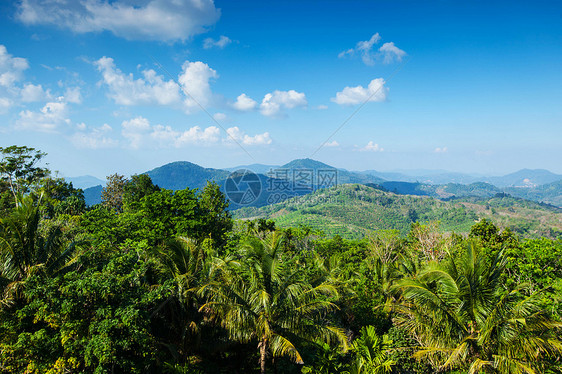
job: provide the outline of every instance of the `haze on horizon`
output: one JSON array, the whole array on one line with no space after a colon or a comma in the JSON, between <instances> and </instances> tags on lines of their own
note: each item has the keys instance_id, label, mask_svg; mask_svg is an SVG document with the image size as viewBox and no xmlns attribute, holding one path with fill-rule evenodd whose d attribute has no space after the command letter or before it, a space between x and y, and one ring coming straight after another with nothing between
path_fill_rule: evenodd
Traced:
<instances>
[{"instance_id":1,"label":"haze on horizon","mask_svg":"<svg viewBox=\"0 0 562 374\"><path fill-rule=\"evenodd\" d=\"M115 172L128 175L143 172L173 161L184 160L206 167L222 168L256 163L282 165L294 159L308 157L347 170L438 169L479 175L504 175L524 168L545 169L562 175L562 69L562 3L553 1L488 2L336 1L325 2L186 0L112 1L90 0L86 2L24 0L0 3L0 148L14 144L31 146L48 153L50 167L65 176L93 175L100 178Z\"/></svg>"}]
</instances>

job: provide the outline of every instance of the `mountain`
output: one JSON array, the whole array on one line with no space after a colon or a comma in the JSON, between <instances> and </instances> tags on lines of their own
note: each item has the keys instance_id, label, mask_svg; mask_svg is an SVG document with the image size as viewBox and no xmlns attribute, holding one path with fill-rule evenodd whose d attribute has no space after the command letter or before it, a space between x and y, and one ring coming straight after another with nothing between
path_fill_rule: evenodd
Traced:
<instances>
[{"instance_id":1,"label":"mountain","mask_svg":"<svg viewBox=\"0 0 562 374\"><path fill-rule=\"evenodd\" d=\"M265 175L273 169L279 168L281 166L277 165L271 165L259 164L255 163L257 164L243 165L238 166L234 167L228 168L223 169L232 172L239 170L250 170L255 173L259 174L263 174Z\"/></svg>"},{"instance_id":2,"label":"mountain","mask_svg":"<svg viewBox=\"0 0 562 374\"><path fill-rule=\"evenodd\" d=\"M101 201L102 185L99 185L95 186L84 189L84 195L85 201L87 206L92 206L101 203Z\"/></svg>"},{"instance_id":3,"label":"mountain","mask_svg":"<svg viewBox=\"0 0 562 374\"><path fill-rule=\"evenodd\" d=\"M505 176L482 178L481 181L490 183L498 187L534 187L545 184L556 182L562 180L562 175L556 174L544 169L523 169Z\"/></svg>"},{"instance_id":4,"label":"mountain","mask_svg":"<svg viewBox=\"0 0 562 374\"><path fill-rule=\"evenodd\" d=\"M376 176L390 181L407 182L416 182L428 184L435 184L458 183L465 184L472 183L478 180L477 177L469 174L449 172L440 170L419 170L395 172L379 172L375 170L368 170L360 173Z\"/></svg>"},{"instance_id":5,"label":"mountain","mask_svg":"<svg viewBox=\"0 0 562 374\"><path fill-rule=\"evenodd\" d=\"M562 208L562 181L558 181L551 183L545 184L538 186L529 188L519 187L510 187L503 189L508 193L512 195L531 200L543 202L551 204Z\"/></svg>"},{"instance_id":6,"label":"mountain","mask_svg":"<svg viewBox=\"0 0 562 374\"><path fill-rule=\"evenodd\" d=\"M324 174L335 173L335 184L360 183L380 183L385 181L381 178L374 175L365 174L357 172L352 172L345 169L339 169L321 162L307 158L303 159L296 159L280 167L275 170L287 170L291 171L296 170L311 170L318 181L318 184L322 184L320 180L322 177L322 173L327 172Z\"/></svg>"},{"instance_id":7,"label":"mountain","mask_svg":"<svg viewBox=\"0 0 562 374\"><path fill-rule=\"evenodd\" d=\"M71 177L67 177L63 178L68 182L72 183L74 188L86 189L92 187L99 185L104 185L105 181L90 175L84 175L86 176Z\"/></svg>"},{"instance_id":8,"label":"mountain","mask_svg":"<svg viewBox=\"0 0 562 374\"><path fill-rule=\"evenodd\" d=\"M174 190L178 190L188 188L203 188L207 181L214 181L220 184L227 178L230 172L221 169L205 168L193 163L185 161L172 162L144 173L150 176L154 184L158 185L159 187Z\"/></svg>"},{"instance_id":9,"label":"mountain","mask_svg":"<svg viewBox=\"0 0 562 374\"><path fill-rule=\"evenodd\" d=\"M349 238L359 238L381 229L397 229L404 235L409 231L413 222L440 221L442 230L449 232L467 233L476 220L483 218L490 219L501 227L508 227L513 231L521 235L530 237L543 236L553 237L562 236L562 209L517 198L501 193L490 198L468 197L444 201L425 196L399 195L373 187L357 184L346 184L312 193L301 197L262 207L246 207L233 212L235 218L246 219L264 218L273 220L281 227L295 227L302 225L323 231L330 236L337 234Z\"/></svg>"}]
</instances>

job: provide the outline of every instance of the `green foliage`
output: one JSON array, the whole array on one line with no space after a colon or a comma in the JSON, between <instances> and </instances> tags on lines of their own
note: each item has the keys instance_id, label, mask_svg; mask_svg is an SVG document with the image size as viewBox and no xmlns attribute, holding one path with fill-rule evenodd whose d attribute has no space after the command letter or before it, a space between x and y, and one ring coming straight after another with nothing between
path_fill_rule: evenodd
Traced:
<instances>
[{"instance_id":1,"label":"green foliage","mask_svg":"<svg viewBox=\"0 0 562 374\"><path fill-rule=\"evenodd\" d=\"M122 212L123 206L123 198L125 187L127 183L126 178L122 175L116 174L108 175L106 185L102 190L101 200L103 205L104 205L108 208L112 209L119 213Z\"/></svg>"},{"instance_id":2,"label":"green foliage","mask_svg":"<svg viewBox=\"0 0 562 374\"><path fill-rule=\"evenodd\" d=\"M401 280L396 287L402 292L403 302L396 306L398 323L418 338L421 346L415 356L428 360L436 370L452 369L456 368L466 370L470 373L484 372L503 373L525 373L544 372L548 363L543 359L562 353L562 346L557 337L561 324L552 320L540 306L538 293L530 294L527 286L523 283L512 289L504 290L501 280L507 262L502 251L491 261L471 244L465 246L462 256L458 259L450 258L440 263L428 263L417 275Z\"/></svg>"},{"instance_id":3,"label":"green foliage","mask_svg":"<svg viewBox=\"0 0 562 374\"><path fill-rule=\"evenodd\" d=\"M49 171L47 168L36 166L46 154L35 149L24 146L15 146L0 147L0 151L2 158L0 161L0 177L2 181L6 182L14 198L19 194L24 194L29 192L29 188L43 178L49 175Z\"/></svg>"},{"instance_id":4,"label":"green foliage","mask_svg":"<svg viewBox=\"0 0 562 374\"><path fill-rule=\"evenodd\" d=\"M168 289L160 287L154 288L145 281L152 264L141 259L135 251L115 251L104 256L91 252L81 258L79 269L54 278L46 279L34 276L27 280L23 294L28 305L11 307L2 311L2 323L0 327L3 336L1 353L2 371L13 373L19 372L40 373L70 372L111 373L115 372L142 373L153 371L159 354L156 348L156 341L150 330L151 313L162 300L170 294ZM93 263L102 266L87 266ZM7 313L13 317L7 320Z\"/></svg>"}]
</instances>

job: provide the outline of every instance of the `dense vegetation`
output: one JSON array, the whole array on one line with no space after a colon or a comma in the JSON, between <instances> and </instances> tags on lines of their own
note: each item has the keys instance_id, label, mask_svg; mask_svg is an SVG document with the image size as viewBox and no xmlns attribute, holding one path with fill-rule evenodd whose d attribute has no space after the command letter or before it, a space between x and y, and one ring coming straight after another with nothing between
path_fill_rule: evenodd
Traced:
<instances>
[{"instance_id":1,"label":"dense vegetation","mask_svg":"<svg viewBox=\"0 0 562 374\"><path fill-rule=\"evenodd\" d=\"M471 225L468 236L441 234L437 222L420 223L428 212L415 210L405 231L376 229L361 240L346 240L337 235L329 239L306 227L279 229L272 220L234 221L227 209L228 204L216 184L210 183L200 190L165 190L153 184L149 176L110 176L100 205L86 209L82 192L61 179L51 178L48 170L37 166L43 154L28 147L2 149L0 192L0 373L224 373L228 372L341 373L554 373L562 371L561 353L562 241L548 238L523 239L485 219ZM394 204L387 193L375 190L366 197ZM460 207L450 214L462 216L470 213ZM340 189L337 193L348 194L354 190Z\"/></svg>"},{"instance_id":2,"label":"dense vegetation","mask_svg":"<svg viewBox=\"0 0 562 374\"><path fill-rule=\"evenodd\" d=\"M321 190L311 194L260 208L248 207L234 211L235 218L248 219L264 218L274 220L279 227L286 228L301 225L306 225L314 229L321 230L329 236L338 235L350 239L360 238L377 230L391 229L397 230L403 235L407 235L413 222L441 221L440 229L445 232L468 233L472 225L480 219L488 219L525 237L543 237L556 238L562 236L562 208L516 198L504 193L499 193L489 198L470 197L452 198L444 201L425 196L401 195L393 193L374 185L356 185L347 185Z\"/></svg>"}]
</instances>

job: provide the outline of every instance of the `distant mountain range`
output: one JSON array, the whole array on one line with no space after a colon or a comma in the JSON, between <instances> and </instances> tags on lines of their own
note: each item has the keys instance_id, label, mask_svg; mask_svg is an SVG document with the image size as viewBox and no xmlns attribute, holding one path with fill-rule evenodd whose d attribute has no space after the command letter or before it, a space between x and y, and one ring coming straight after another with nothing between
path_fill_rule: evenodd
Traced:
<instances>
[{"instance_id":1,"label":"distant mountain range","mask_svg":"<svg viewBox=\"0 0 562 374\"><path fill-rule=\"evenodd\" d=\"M187 188L203 188L208 181L214 181L228 194L232 189L248 190L248 183L256 185L258 179L261 190L254 196L244 196L244 202L252 201L249 206L263 206L278 202L294 196L301 196L329 186L355 183L368 185L387 191L405 195L429 196L441 199L472 196L481 197L489 197L505 192L518 197L562 206L562 176L542 169L524 169L504 176L486 177L460 173L452 173L439 170L415 170L421 175L408 175L404 171L394 172L380 172L373 170L357 172L340 169L312 159L298 159L281 166L257 164L247 165L226 169L205 168L191 162L183 161L170 163L146 172L152 178L153 182L163 188L175 190ZM67 178L75 187L83 188L87 204L92 205L100 202L103 181L91 176ZM245 169L250 170L255 174L255 181L249 180L247 175L238 174L229 180L232 172ZM231 209L236 209L247 205L231 201ZM243 196L235 191L236 196Z\"/></svg>"},{"instance_id":2,"label":"distant mountain range","mask_svg":"<svg viewBox=\"0 0 562 374\"><path fill-rule=\"evenodd\" d=\"M65 180L72 183L74 188L79 188L85 190L85 189L99 185L104 185L105 181L102 180L93 176L87 175L83 176L73 177L66 177Z\"/></svg>"}]
</instances>

